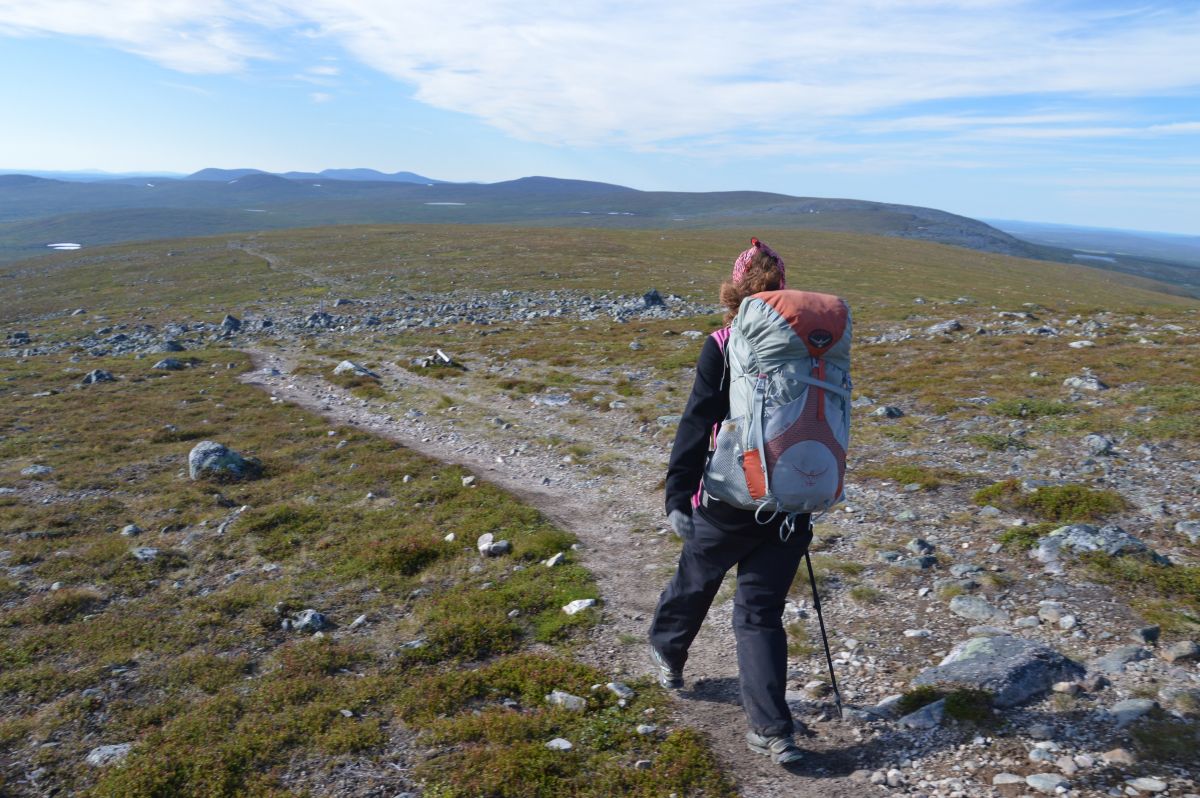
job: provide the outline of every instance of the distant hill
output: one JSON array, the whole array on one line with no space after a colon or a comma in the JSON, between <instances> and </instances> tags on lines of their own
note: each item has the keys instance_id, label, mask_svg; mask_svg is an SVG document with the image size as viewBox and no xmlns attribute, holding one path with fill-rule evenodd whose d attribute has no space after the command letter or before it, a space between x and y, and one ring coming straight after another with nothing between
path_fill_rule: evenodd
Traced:
<instances>
[{"instance_id":1,"label":"distant hill","mask_svg":"<svg viewBox=\"0 0 1200 798\"><path fill-rule=\"evenodd\" d=\"M1097 266L1172 282L1200 296L1200 280L1194 279L1190 269L1162 260L1123 255L1108 261L1090 261L1072 248L1032 243L981 221L930 208L859 200L803 197L752 191L716 192L648 192L606 183L535 176L492 184L438 182L406 171L388 175L374 170L350 169L278 175L251 168L221 169L209 168L180 179L146 177L75 183L23 175L0 175L0 262L40 254L50 242L73 241L84 246L237 231L364 223L496 223L534 226L636 229L798 229L869 234L935 242L992 253Z\"/></svg>"}]
</instances>

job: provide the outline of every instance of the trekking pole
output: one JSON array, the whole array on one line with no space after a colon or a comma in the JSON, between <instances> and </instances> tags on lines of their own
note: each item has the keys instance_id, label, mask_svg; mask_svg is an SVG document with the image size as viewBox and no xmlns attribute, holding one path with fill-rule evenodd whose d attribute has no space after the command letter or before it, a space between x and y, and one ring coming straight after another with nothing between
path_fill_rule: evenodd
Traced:
<instances>
[{"instance_id":1,"label":"trekking pole","mask_svg":"<svg viewBox=\"0 0 1200 798\"><path fill-rule=\"evenodd\" d=\"M837 684L821 609L821 605L810 554L806 550L805 555L814 601L814 605L817 613L833 691L838 712L839 720L843 718L841 697Z\"/></svg>"}]
</instances>

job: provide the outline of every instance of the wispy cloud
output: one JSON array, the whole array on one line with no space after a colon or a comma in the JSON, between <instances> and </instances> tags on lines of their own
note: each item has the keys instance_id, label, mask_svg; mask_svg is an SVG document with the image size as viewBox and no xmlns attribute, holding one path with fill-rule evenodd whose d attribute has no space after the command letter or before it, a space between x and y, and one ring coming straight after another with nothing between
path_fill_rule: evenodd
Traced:
<instances>
[{"instance_id":1,"label":"wispy cloud","mask_svg":"<svg viewBox=\"0 0 1200 798\"><path fill-rule=\"evenodd\" d=\"M309 94L312 102L319 104L327 103L333 99L333 95L325 92L313 92Z\"/></svg>"},{"instance_id":2,"label":"wispy cloud","mask_svg":"<svg viewBox=\"0 0 1200 798\"><path fill-rule=\"evenodd\" d=\"M792 152L815 141L832 142L850 136L935 132L1051 139L1120 135L1128 120L1115 123L1105 104L1145 95L1195 94L1200 84L1200 8L1191 3L1006 0L847 0L822 4L769 0L732 4L719 0L666 3L596 0L550 5L537 0L462 0L452 6L387 0L264 0L251 4L222 0L164 0L152 4L112 0L69 0L48 4L0 0L0 35L74 35L99 39L182 72L238 72L261 59L285 58L288 39L333 44L350 58L411 86L418 101L475 117L520 139L558 145L621 146L643 150L687 148L698 151L751 146L765 152ZM1152 119L1129 135L1196 134L1191 119ZM300 68L311 82L337 77L338 66ZM929 113L933 104L957 104L971 113ZM1006 112L979 111L997 101L1010 105ZM1072 111L1055 110L1061 99L1071 98Z\"/></svg>"}]
</instances>

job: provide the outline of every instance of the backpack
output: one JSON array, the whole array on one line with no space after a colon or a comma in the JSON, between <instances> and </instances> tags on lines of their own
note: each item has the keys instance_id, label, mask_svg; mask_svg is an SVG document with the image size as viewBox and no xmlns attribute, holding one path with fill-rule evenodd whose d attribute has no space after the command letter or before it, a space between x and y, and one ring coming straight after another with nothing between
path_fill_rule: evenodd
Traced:
<instances>
[{"instance_id":1,"label":"backpack","mask_svg":"<svg viewBox=\"0 0 1200 798\"><path fill-rule=\"evenodd\" d=\"M781 512L794 521L795 514L824 512L843 499L846 453L849 441L851 317L847 302L833 295L792 290L760 292L744 300L731 326L725 352L729 368L729 414L721 424L703 478L704 490L715 498L744 509L771 512L771 519Z\"/></svg>"}]
</instances>

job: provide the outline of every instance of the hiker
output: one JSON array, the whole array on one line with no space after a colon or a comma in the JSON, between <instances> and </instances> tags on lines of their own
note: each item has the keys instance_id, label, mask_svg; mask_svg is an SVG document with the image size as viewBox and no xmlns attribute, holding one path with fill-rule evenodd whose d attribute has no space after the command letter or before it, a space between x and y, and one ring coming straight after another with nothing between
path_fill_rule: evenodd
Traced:
<instances>
[{"instance_id":1,"label":"hiker","mask_svg":"<svg viewBox=\"0 0 1200 798\"><path fill-rule=\"evenodd\" d=\"M720 300L726 311L725 326L706 339L699 356L694 385L674 440L665 487L666 509L671 527L684 543L675 574L662 594L649 631L650 653L661 685L670 690L683 687L683 670L691 645L728 570L737 565L737 586L733 618L742 702L751 729L746 736L749 747L783 765L803 757L793 740L793 719L785 698L788 641L782 622L784 604L794 576L812 538L809 513L794 516L790 531L784 516L760 524L753 511L719 500L703 489L702 480L716 428L726 418L730 403L729 369L724 348L743 299L759 293L785 288L784 262L771 248L754 238L751 247L737 257L730 280L721 285Z\"/></svg>"}]
</instances>

